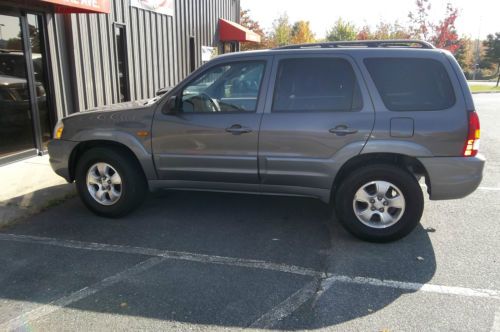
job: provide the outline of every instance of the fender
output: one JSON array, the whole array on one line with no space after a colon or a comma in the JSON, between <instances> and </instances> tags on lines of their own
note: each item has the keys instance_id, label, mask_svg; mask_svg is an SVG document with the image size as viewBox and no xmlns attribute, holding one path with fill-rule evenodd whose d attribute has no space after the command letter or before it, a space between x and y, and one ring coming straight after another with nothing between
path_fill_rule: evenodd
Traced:
<instances>
[{"instance_id":1,"label":"fender","mask_svg":"<svg viewBox=\"0 0 500 332\"><path fill-rule=\"evenodd\" d=\"M370 139L366 144L362 150L360 154L379 153L389 153L405 155L412 157L430 157L434 155L428 149L423 146L413 142L407 141L380 140Z\"/></svg>"},{"instance_id":2,"label":"fender","mask_svg":"<svg viewBox=\"0 0 500 332\"><path fill-rule=\"evenodd\" d=\"M153 161L152 154L146 150L145 145L151 145L150 138L144 141L142 141L130 133L116 130L102 129L89 129L80 131L70 138L73 141L82 142L98 140L103 141L107 141L121 144L130 149L137 158L142 167L146 177L149 180L153 180L157 179L157 176Z\"/></svg>"}]
</instances>

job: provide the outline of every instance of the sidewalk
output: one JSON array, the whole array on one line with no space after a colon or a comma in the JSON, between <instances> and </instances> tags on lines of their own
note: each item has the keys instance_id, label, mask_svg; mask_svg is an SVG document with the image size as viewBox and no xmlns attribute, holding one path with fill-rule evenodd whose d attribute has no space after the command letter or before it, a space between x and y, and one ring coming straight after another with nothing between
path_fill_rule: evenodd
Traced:
<instances>
[{"instance_id":1,"label":"sidewalk","mask_svg":"<svg viewBox=\"0 0 500 332\"><path fill-rule=\"evenodd\" d=\"M68 184L65 180L54 173L49 164L49 159L48 154L40 157L34 157L2 166L0 166L0 177L4 184L0 192L0 227L27 217L53 205L57 204L69 197L75 195L74 184Z\"/></svg>"}]
</instances>

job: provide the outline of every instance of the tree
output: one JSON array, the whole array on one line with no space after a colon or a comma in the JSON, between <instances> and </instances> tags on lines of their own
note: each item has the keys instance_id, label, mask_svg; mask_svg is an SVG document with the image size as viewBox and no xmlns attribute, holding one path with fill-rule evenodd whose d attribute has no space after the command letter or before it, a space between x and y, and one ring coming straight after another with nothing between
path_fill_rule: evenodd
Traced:
<instances>
[{"instance_id":1,"label":"tree","mask_svg":"<svg viewBox=\"0 0 500 332\"><path fill-rule=\"evenodd\" d=\"M498 88L500 81L500 32L496 32L495 35L491 34L488 35L486 40L482 43L485 48L485 52L483 60L485 64L491 67L495 66L497 67L496 71L496 75L498 75L496 85Z\"/></svg>"},{"instance_id":2,"label":"tree","mask_svg":"<svg viewBox=\"0 0 500 332\"><path fill-rule=\"evenodd\" d=\"M411 38L411 33L408 28L406 28L401 25L396 21L394 24L388 23L382 21L377 24L376 28L373 32L369 26L364 26L357 34L356 39L360 40L377 39L375 40L394 39L407 39Z\"/></svg>"},{"instance_id":3,"label":"tree","mask_svg":"<svg viewBox=\"0 0 500 332\"><path fill-rule=\"evenodd\" d=\"M289 22L289 18L286 12L273 22L272 30L271 34L271 42L272 46L282 46L287 45L291 43L291 37L292 27Z\"/></svg>"},{"instance_id":4,"label":"tree","mask_svg":"<svg viewBox=\"0 0 500 332\"><path fill-rule=\"evenodd\" d=\"M454 54L454 55L467 77L470 76L470 70L472 69L474 60L473 43L471 39L467 37L463 37L458 40L458 47Z\"/></svg>"},{"instance_id":5,"label":"tree","mask_svg":"<svg viewBox=\"0 0 500 332\"><path fill-rule=\"evenodd\" d=\"M432 25L429 20L429 12L431 9L431 5L429 0L416 0L416 5L417 7L416 12L409 12L408 16L410 20L410 29L412 33L413 38L421 39L427 41L429 40L429 35L432 29L431 28Z\"/></svg>"},{"instance_id":6,"label":"tree","mask_svg":"<svg viewBox=\"0 0 500 332\"><path fill-rule=\"evenodd\" d=\"M269 48L269 41L265 33L261 27L258 21L253 20L250 16L250 10L246 9L240 11L240 24L246 28L258 34L262 38L260 43L251 42L247 42L241 43L240 47L242 51L260 49Z\"/></svg>"},{"instance_id":7,"label":"tree","mask_svg":"<svg viewBox=\"0 0 500 332\"><path fill-rule=\"evenodd\" d=\"M416 11L408 14L410 21L410 30L412 37L433 43L436 47L448 50L453 53L457 51L460 46L458 42L458 35L455 28L455 22L458 16L458 9L454 8L450 3L447 4L444 18L436 23L429 20L429 15L431 8L430 0L416 0Z\"/></svg>"},{"instance_id":8,"label":"tree","mask_svg":"<svg viewBox=\"0 0 500 332\"><path fill-rule=\"evenodd\" d=\"M296 44L311 43L315 41L315 38L313 33L310 28L309 23L308 21L299 21L295 22L292 28L291 35L291 42L292 44Z\"/></svg>"},{"instance_id":9,"label":"tree","mask_svg":"<svg viewBox=\"0 0 500 332\"><path fill-rule=\"evenodd\" d=\"M458 35L455 28L455 22L458 16L458 9L452 7L452 5L448 3L446 9L446 13L444 18L439 23L432 26L434 34L431 36L430 41L437 47L442 49L446 49L453 53L454 53L458 50L460 46L458 40Z\"/></svg>"},{"instance_id":10,"label":"tree","mask_svg":"<svg viewBox=\"0 0 500 332\"><path fill-rule=\"evenodd\" d=\"M343 21L340 17L331 28L327 31L326 40L329 41L340 41L353 40L357 39L358 32L356 26L348 21Z\"/></svg>"}]
</instances>

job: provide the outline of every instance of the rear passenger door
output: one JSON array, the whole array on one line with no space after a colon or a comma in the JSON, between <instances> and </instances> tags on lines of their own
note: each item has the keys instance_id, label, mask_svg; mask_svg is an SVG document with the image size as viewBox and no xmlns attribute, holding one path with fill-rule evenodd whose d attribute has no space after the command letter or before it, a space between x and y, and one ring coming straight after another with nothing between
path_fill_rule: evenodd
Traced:
<instances>
[{"instance_id":1,"label":"rear passenger door","mask_svg":"<svg viewBox=\"0 0 500 332\"><path fill-rule=\"evenodd\" d=\"M330 190L336 172L347 155L359 154L370 134L374 123L374 111L358 68L350 56L323 52L307 53L301 50L300 54L287 56L276 56L273 65L270 88L267 98L259 136L259 172L263 191L275 191L281 186L291 186Z\"/></svg>"}]
</instances>

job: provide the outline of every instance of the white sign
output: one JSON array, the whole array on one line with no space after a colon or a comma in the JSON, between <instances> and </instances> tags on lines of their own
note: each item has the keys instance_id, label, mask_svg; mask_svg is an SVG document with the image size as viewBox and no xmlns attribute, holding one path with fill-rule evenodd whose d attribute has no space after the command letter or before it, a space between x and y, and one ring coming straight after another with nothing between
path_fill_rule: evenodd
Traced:
<instances>
[{"instance_id":1,"label":"white sign","mask_svg":"<svg viewBox=\"0 0 500 332\"><path fill-rule=\"evenodd\" d=\"M210 60L217 55L217 50L215 47L203 46L202 47L202 61L205 62Z\"/></svg>"},{"instance_id":2,"label":"white sign","mask_svg":"<svg viewBox=\"0 0 500 332\"><path fill-rule=\"evenodd\" d=\"M131 6L132 6L146 10L153 11L162 14L172 16L174 15L174 0L131 0Z\"/></svg>"}]
</instances>

